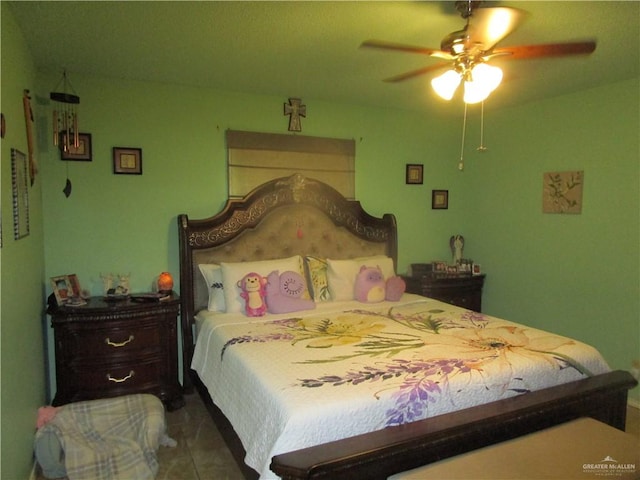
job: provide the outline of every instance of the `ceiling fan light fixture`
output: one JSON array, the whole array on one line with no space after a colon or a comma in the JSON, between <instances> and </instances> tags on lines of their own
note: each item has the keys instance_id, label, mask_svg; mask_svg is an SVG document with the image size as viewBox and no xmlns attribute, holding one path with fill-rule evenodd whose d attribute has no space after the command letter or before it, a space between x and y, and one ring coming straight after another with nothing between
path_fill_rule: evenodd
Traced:
<instances>
[{"instance_id":1,"label":"ceiling fan light fixture","mask_svg":"<svg viewBox=\"0 0 640 480\"><path fill-rule=\"evenodd\" d=\"M464 90L464 102L470 104L477 103L484 100L498 87L501 82L503 74L501 69L484 63L481 63L474 66L470 73L470 79L465 79Z\"/></svg>"},{"instance_id":2,"label":"ceiling fan light fixture","mask_svg":"<svg viewBox=\"0 0 640 480\"><path fill-rule=\"evenodd\" d=\"M433 89L439 96L445 100L451 100L455 92L461 81L461 75L454 70L448 70L443 74L430 80Z\"/></svg>"}]
</instances>

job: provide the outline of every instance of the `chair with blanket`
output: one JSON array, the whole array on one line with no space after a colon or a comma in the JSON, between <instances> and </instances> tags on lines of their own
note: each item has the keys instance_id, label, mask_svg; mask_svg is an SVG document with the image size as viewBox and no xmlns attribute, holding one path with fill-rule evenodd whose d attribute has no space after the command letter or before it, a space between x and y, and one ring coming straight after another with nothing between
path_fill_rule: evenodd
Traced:
<instances>
[{"instance_id":1,"label":"chair with blanket","mask_svg":"<svg viewBox=\"0 0 640 480\"><path fill-rule=\"evenodd\" d=\"M175 445L174 441L167 437L163 403L156 397L149 394L137 394L111 398L71 403L57 408L43 407L40 412L34 447L36 458L46 478L61 478L66 477L70 480L138 480L153 479L158 471L157 451L160 445Z\"/></svg>"}]
</instances>

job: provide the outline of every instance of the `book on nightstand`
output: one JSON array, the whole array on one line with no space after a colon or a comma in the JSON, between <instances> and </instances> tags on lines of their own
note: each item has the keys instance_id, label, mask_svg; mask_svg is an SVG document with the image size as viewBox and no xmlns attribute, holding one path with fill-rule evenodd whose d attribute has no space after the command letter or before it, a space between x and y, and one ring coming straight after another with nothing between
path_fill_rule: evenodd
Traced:
<instances>
[{"instance_id":1,"label":"book on nightstand","mask_svg":"<svg viewBox=\"0 0 640 480\"><path fill-rule=\"evenodd\" d=\"M130 300L134 302L159 302L167 300L171 298L171 294L164 293L160 292L149 292L147 293L139 293L130 295Z\"/></svg>"}]
</instances>

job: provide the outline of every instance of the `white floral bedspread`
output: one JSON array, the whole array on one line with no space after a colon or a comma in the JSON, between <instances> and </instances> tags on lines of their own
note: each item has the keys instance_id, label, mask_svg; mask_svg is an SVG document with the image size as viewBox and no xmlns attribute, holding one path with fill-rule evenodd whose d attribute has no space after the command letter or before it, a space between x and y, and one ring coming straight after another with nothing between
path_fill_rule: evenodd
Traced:
<instances>
[{"instance_id":1,"label":"white floral bedspread","mask_svg":"<svg viewBox=\"0 0 640 480\"><path fill-rule=\"evenodd\" d=\"M594 348L574 340L406 293L401 302L386 302L370 305L356 302L320 303L317 310L253 318L238 314L203 313L192 366L207 387L213 400L232 423L247 452L245 462L261 474L261 478L278 478L269 469L271 458L277 454L421 419L517 395L609 371L608 365Z\"/></svg>"}]
</instances>

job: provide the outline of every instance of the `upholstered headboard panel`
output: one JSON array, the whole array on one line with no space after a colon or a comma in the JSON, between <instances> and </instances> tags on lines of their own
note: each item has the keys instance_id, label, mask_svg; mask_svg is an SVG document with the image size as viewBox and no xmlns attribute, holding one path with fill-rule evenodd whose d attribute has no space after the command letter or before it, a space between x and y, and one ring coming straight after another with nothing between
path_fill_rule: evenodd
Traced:
<instances>
[{"instance_id":1,"label":"upholstered headboard panel","mask_svg":"<svg viewBox=\"0 0 640 480\"><path fill-rule=\"evenodd\" d=\"M183 331L183 347L185 371L185 382L193 348L192 325L195 313L207 305L208 295L206 285L198 268L198 264L263 260L287 257L294 255L311 255L323 258L344 259L379 254L389 255L397 262L397 236L395 216L386 213L382 218L374 217L365 212L358 201L346 199L332 187L319 181L296 174L267 182L240 199L229 199L221 212L207 219L191 220L185 213L178 217L180 251L181 314Z\"/></svg>"},{"instance_id":2,"label":"upholstered headboard panel","mask_svg":"<svg viewBox=\"0 0 640 480\"><path fill-rule=\"evenodd\" d=\"M207 287L198 267L199 264L228 262L243 262L283 258L295 255L311 255L324 258L341 259L380 254L388 255L386 242L373 241L353 235L346 227L337 225L320 210L313 206L302 204L294 204L283 206L265 214L257 226L243 230L224 244L213 247L192 251L192 266L194 290L194 312L206 307L208 299Z\"/></svg>"}]
</instances>

